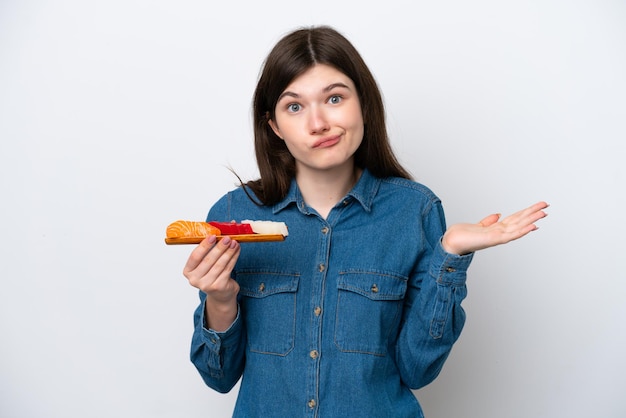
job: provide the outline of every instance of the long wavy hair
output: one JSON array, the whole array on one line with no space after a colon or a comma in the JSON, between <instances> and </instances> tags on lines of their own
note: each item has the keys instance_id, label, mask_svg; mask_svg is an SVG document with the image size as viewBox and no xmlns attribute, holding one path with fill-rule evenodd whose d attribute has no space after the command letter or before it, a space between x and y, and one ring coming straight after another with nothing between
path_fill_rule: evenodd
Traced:
<instances>
[{"instance_id":1,"label":"long wavy hair","mask_svg":"<svg viewBox=\"0 0 626 418\"><path fill-rule=\"evenodd\" d=\"M283 37L274 47L266 58L254 93L253 106L255 153L261 178L246 183L243 189L250 188L263 205L272 205L282 200L288 192L296 171L295 159L288 150L284 142L274 133L268 122L274 120L276 104L280 96L293 80L317 64L329 65L348 76L355 85L362 109L364 124L364 136L361 144L355 153L355 165L360 168L369 170L374 176L382 178L394 176L410 179L411 175L400 164L394 154L390 145L385 120L385 110L381 94L373 75L356 49L342 34L327 25L296 30Z\"/></svg>"}]
</instances>

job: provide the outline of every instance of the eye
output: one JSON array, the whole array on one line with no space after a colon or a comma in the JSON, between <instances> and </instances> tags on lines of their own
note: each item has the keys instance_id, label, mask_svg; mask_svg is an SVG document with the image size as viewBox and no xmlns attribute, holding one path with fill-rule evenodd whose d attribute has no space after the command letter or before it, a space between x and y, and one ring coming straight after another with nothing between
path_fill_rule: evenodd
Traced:
<instances>
[{"instance_id":1,"label":"eye","mask_svg":"<svg viewBox=\"0 0 626 418\"><path fill-rule=\"evenodd\" d=\"M328 102L332 104L337 104L341 102L342 101L342 97L339 95L334 95L329 98Z\"/></svg>"},{"instance_id":2,"label":"eye","mask_svg":"<svg viewBox=\"0 0 626 418\"><path fill-rule=\"evenodd\" d=\"M301 106L297 103L291 103L287 105L287 111L293 113L298 112L301 108Z\"/></svg>"}]
</instances>

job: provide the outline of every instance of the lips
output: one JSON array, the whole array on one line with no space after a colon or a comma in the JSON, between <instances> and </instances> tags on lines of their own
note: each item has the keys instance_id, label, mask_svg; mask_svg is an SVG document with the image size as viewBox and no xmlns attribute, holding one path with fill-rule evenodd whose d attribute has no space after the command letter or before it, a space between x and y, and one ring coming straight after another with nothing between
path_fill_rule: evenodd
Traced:
<instances>
[{"instance_id":1,"label":"lips","mask_svg":"<svg viewBox=\"0 0 626 418\"><path fill-rule=\"evenodd\" d=\"M317 141L313 144L313 148L323 148L330 147L336 144L340 141L341 136L337 135L338 136L335 136L323 138Z\"/></svg>"}]
</instances>

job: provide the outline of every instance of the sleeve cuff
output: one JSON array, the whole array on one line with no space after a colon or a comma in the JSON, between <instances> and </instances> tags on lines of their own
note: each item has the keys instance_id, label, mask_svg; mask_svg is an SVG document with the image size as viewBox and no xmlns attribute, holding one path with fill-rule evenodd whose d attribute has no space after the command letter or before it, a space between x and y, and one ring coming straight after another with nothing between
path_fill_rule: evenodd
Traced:
<instances>
[{"instance_id":1,"label":"sleeve cuff","mask_svg":"<svg viewBox=\"0 0 626 418\"><path fill-rule=\"evenodd\" d=\"M439 284L446 284L454 286L461 286L465 285L467 272L473 258L474 253L459 255L448 253L444 250L440 240L433 253L430 275L434 276Z\"/></svg>"},{"instance_id":2,"label":"sleeve cuff","mask_svg":"<svg viewBox=\"0 0 626 418\"><path fill-rule=\"evenodd\" d=\"M237 315L234 321L227 330L220 332L204 327L205 321L205 310L204 301L202 308L200 321L202 340L214 352L219 353L221 347L227 347L238 341L241 331L241 322L239 304L237 307Z\"/></svg>"}]
</instances>

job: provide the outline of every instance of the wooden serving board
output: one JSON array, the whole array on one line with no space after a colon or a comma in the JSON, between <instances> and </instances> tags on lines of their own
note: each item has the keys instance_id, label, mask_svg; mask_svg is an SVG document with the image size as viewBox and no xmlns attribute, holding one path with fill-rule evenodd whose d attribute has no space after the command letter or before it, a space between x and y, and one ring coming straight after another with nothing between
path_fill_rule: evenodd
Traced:
<instances>
[{"instance_id":1,"label":"wooden serving board","mask_svg":"<svg viewBox=\"0 0 626 418\"><path fill-rule=\"evenodd\" d=\"M225 235L217 236L218 241L219 240L227 236L234 240L241 243L262 242L269 242L284 241L285 237L281 234L242 234L240 235ZM165 243L169 245L190 244L198 244L207 237L182 237L180 238L165 238Z\"/></svg>"}]
</instances>

